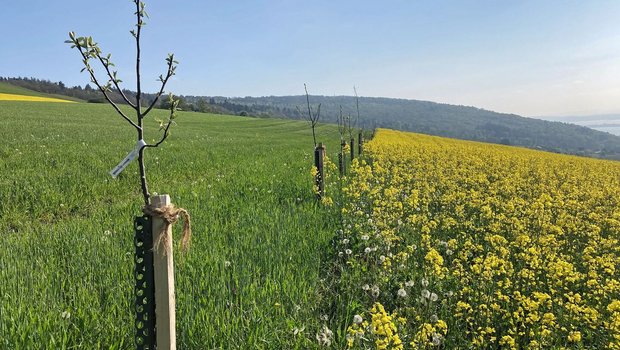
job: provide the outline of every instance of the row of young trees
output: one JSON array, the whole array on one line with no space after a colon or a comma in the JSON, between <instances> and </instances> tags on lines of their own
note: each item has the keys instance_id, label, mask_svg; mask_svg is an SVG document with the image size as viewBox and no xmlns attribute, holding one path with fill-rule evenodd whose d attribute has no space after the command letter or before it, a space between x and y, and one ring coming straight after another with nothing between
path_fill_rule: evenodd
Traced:
<instances>
[{"instance_id":1,"label":"row of young trees","mask_svg":"<svg viewBox=\"0 0 620 350\"><path fill-rule=\"evenodd\" d=\"M341 105L339 114L336 118L340 139L340 149L338 155L338 166L340 178L346 175L347 156L350 154L351 162L355 157L355 135L358 134L358 155L361 155L363 148L363 136L364 132L362 128L358 128L360 115L359 108L359 99L356 88L353 87L356 99L356 117L352 117L350 113L345 116ZM309 122L312 132L314 147L314 163L313 172L315 183L316 196L319 200L323 199L325 194L326 164L326 151L323 143L317 141L317 135L316 128L321 118L321 103L314 109L310 102L310 97L306 84L304 84L306 103L305 112L298 105L297 110L300 117L305 119Z\"/></svg>"}]
</instances>

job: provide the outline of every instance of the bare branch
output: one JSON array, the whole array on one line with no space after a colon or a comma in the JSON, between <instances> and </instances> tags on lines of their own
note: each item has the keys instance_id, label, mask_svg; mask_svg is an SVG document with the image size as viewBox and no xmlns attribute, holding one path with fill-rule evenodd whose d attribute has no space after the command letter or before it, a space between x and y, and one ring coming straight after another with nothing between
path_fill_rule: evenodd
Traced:
<instances>
[{"instance_id":1,"label":"bare branch","mask_svg":"<svg viewBox=\"0 0 620 350\"><path fill-rule=\"evenodd\" d=\"M304 82L304 87L306 95L308 112L308 118L311 123L313 122L313 116L309 100L309 96L306 84Z\"/></svg>"},{"instance_id":2,"label":"bare branch","mask_svg":"<svg viewBox=\"0 0 620 350\"><path fill-rule=\"evenodd\" d=\"M160 80L162 83L161 87L159 91L156 95L155 98L150 105L143 114L144 115L148 114L154 107L159 100L164 91L167 82L175 73L176 66L173 64L177 62L174 59L174 55L170 54L167 59L168 67L167 73L165 79L160 76Z\"/></svg>"},{"instance_id":3,"label":"bare branch","mask_svg":"<svg viewBox=\"0 0 620 350\"><path fill-rule=\"evenodd\" d=\"M127 97L122 90L119 85L119 81L116 77L116 75L111 72L109 68L110 64L109 57L105 59L99 54L97 54L97 57L105 69L108 76L113 83L116 88L118 92L122 97L126 103L135 109L136 107Z\"/></svg>"},{"instance_id":4,"label":"bare branch","mask_svg":"<svg viewBox=\"0 0 620 350\"><path fill-rule=\"evenodd\" d=\"M81 45L76 41L76 46L82 56L85 65L85 69L90 73L91 80L103 94L105 98L121 116L135 128L138 130L141 130L141 127L134 122L126 115L122 111L111 99L107 93L107 88L102 87L95 75L93 70L88 63L89 57L83 49Z\"/></svg>"},{"instance_id":5,"label":"bare branch","mask_svg":"<svg viewBox=\"0 0 620 350\"><path fill-rule=\"evenodd\" d=\"M164 132L161 138L157 143L153 144L148 144L144 146L147 147L155 148L157 147L165 141L169 134L169 129L173 122L172 118L171 120L170 118L164 129Z\"/></svg>"},{"instance_id":6,"label":"bare branch","mask_svg":"<svg viewBox=\"0 0 620 350\"><path fill-rule=\"evenodd\" d=\"M307 106L308 112L308 118L307 118L311 125L313 135L313 139L315 147L317 146L316 137L315 127L318 123L318 121L320 118L320 112L321 104L319 104L317 109L317 113L313 113L309 100L309 96L306 84L304 82L304 87L306 95ZM301 113L300 109L298 107L297 110Z\"/></svg>"},{"instance_id":7,"label":"bare branch","mask_svg":"<svg viewBox=\"0 0 620 350\"><path fill-rule=\"evenodd\" d=\"M301 118L306 119L305 115L301 110L299 106L296 106L296 109Z\"/></svg>"},{"instance_id":8,"label":"bare branch","mask_svg":"<svg viewBox=\"0 0 620 350\"><path fill-rule=\"evenodd\" d=\"M141 54L140 43L141 29L143 25L142 17L143 17L142 11L144 10L144 5L137 0L133 0L136 5L136 10L135 14L137 17L137 29L135 37L136 45L136 102L138 118L139 119L138 123L140 124L143 116L140 110L141 102L141 85L140 66Z\"/></svg>"},{"instance_id":9,"label":"bare branch","mask_svg":"<svg viewBox=\"0 0 620 350\"><path fill-rule=\"evenodd\" d=\"M356 89L355 85L354 87L354 91L356 99L356 103L357 117L355 124L354 122L354 128L356 124L359 128L359 120L360 116L359 109L359 98Z\"/></svg>"},{"instance_id":10,"label":"bare branch","mask_svg":"<svg viewBox=\"0 0 620 350\"><path fill-rule=\"evenodd\" d=\"M146 147L156 148L157 147L165 141L169 134L169 130L174 121L176 114L178 104L178 100L173 100L172 95L170 95L170 114L167 122L165 126L164 127L161 123L160 125L160 129L162 128L164 129L164 133L163 133L161 138L157 143L149 145L148 144L144 147Z\"/></svg>"},{"instance_id":11,"label":"bare branch","mask_svg":"<svg viewBox=\"0 0 620 350\"><path fill-rule=\"evenodd\" d=\"M351 119L352 119L349 113L347 117L348 131L349 135L352 140L353 137L351 123Z\"/></svg>"},{"instance_id":12,"label":"bare branch","mask_svg":"<svg viewBox=\"0 0 620 350\"><path fill-rule=\"evenodd\" d=\"M321 104L319 104L317 110L317 112L314 117L313 121L313 125L317 125L320 118Z\"/></svg>"},{"instance_id":13,"label":"bare branch","mask_svg":"<svg viewBox=\"0 0 620 350\"><path fill-rule=\"evenodd\" d=\"M344 140L344 135L346 131L346 126L344 118L342 109L342 105L339 105L340 111L340 113L337 119L338 128L341 140L342 143Z\"/></svg>"}]
</instances>

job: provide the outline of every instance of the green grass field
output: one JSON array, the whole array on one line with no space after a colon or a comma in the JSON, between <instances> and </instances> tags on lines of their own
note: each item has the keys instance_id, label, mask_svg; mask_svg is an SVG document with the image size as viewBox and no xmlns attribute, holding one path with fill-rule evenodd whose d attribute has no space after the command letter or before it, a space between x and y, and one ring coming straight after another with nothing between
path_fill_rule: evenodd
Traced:
<instances>
[{"instance_id":1,"label":"green grass field","mask_svg":"<svg viewBox=\"0 0 620 350\"><path fill-rule=\"evenodd\" d=\"M259 119L181 112L173 132L161 149L147 149L146 161L151 192L170 193L173 203L191 212L193 225L193 245L187 254L175 254L178 349L242 348L307 348L316 346L315 334L321 325L321 264L327 259L337 223L335 212L317 204L311 189L312 139L308 123L273 119ZM135 162L115 180L107 173L135 146L135 133L108 105L1 102L0 187L0 349L35 349L94 348L117 349L134 348L133 217L140 213L142 201ZM328 141L328 149L336 150L337 128L325 125L318 130L322 141ZM156 131L156 123L151 117L146 124ZM149 141L159 136L153 131L145 137ZM165 111L154 111L162 118Z\"/></svg>"}]
</instances>

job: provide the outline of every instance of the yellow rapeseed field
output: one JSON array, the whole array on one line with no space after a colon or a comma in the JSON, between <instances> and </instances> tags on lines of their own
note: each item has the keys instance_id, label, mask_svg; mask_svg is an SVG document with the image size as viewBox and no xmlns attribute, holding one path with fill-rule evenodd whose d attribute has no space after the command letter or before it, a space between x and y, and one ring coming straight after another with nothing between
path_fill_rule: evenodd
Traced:
<instances>
[{"instance_id":1,"label":"yellow rapeseed field","mask_svg":"<svg viewBox=\"0 0 620 350\"><path fill-rule=\"evenodd\" d=\"M368 161L354 162L350 182L344 190L347 205L343 209L344 225L338 245L342 268L341 289L355 297L357 307L347 332L347 343L350 348L396 349L453 348L559 349L600 348L620 349L620 162L573 157L504 146L461 141L382 129L366 146Z\"/></svg>"},{"instance_id":2,"label":"yellow rapeseed field","mask_svg":"<svg viewBox=\"0 0 620 350\"><path fill-rule=\"evenodd\" d=\"M57 102L74 103L76 102L61 99L44 97L33 96L21 95L2 93L0 93L0 101L24 101L47 102Z\"/></svg>"}]
</instances>

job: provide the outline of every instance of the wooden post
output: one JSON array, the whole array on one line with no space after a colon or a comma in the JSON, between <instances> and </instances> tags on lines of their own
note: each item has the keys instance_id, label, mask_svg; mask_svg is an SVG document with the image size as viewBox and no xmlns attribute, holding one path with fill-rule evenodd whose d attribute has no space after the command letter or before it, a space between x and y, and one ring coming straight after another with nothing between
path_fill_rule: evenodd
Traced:
<instances>
[{"instance_id":1,"label":"wooden post","mask_svg":"<svg viewBox=\"0 0 620 350\"><path fill-rule=\"evenodd\" d=\"M317 169L317 173L315 181L318 189L317 198L321 199L324 193L324 164L325 146L320 142L315 149L315 165Z\"/></svg>"},{"instance_id":2,"label":"wooden post","mask_svg":"<svg viewBox=\"0 0 620 350\"><path fill-rule=\"evenodd\" d=\"M358 137L358 155L361 155L363 151L363 145L364 141L363 136L363 131L360 130Z\"/></svg>"},{"instance_id":3,"label":"wooden post","mask_svg":"<svg viewBox=\"0 0 620 350\"><path fill-rule=\"evenodd\" d=\"M154 250L153 255L155 296L156 332L156 348L159 350L176 350L175 305L174 278L174 273L172 243L172 228L170 225L166 233L168 239L161 241L161 245ZM158 217L152 217L152 231L154 244L158 241L158 237L165 226L164 221ZM151 204L155 207L159 208L164 207L170 204L170 199L169 195L159 195L151 197ZM167 246L163 246L165 241Z\"/></svg>"},{"instance_id":4,"label":"wooden post","mask_svg":"<svg viewBox=\"0 0 620 350\"><path fill-rule=\"evenodd\" d=\"M345 156L344 151L346 144L346 140L345 142L343 138L341 141L341 147L339 155L339 159L340 173L341 176L346 175L346 154Z\"/></svg>"},{"instance_id":5,"label":"wooden post","mask_svg":"<svg viewBox=\"0 0 620 350\"><path fill-rule=\"evenodd\" d=\"M350 142L350 151L351 161L353 161L355 152L354 151L354 137L351 137Z\"/></svg>"}]
</instances>

